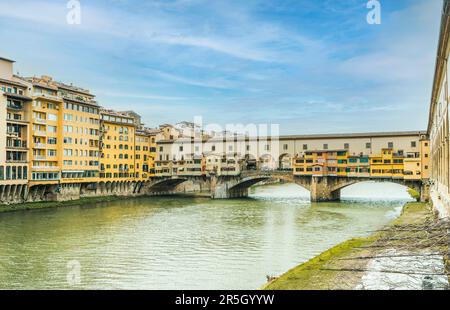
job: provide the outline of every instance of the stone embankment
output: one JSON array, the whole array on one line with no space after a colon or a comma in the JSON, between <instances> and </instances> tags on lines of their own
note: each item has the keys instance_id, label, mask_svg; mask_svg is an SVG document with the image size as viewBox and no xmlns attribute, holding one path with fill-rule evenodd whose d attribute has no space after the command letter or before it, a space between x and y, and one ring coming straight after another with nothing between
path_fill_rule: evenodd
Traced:
<instances>
[{"instance_id":1,"label":"stone embankment","mask_svg":"<svg viewBox=\"0 0 450 310\"><path fill-rule=\"evenodd\" d=\"M439 218L433 211L429 204L421 203L409 203L404 207L401 216L383 229L372 233L369 237L349 240L327 251L277 278L273 278L263 289L270 290L315 290L394 289L449 289L449 220Z\"/></svg>"}]
</instances>

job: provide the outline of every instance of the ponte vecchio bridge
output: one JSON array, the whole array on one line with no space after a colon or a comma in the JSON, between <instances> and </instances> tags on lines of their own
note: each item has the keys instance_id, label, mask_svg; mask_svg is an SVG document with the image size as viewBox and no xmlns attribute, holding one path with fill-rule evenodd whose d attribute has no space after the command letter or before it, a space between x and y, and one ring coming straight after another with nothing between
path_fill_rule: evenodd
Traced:
<instances>
[{"instance_id":1,"label":"ponte vecchio bridge","mask_svg":"<svg viewBox=\"0 0 450 310\"><path fill-rule=\"evenodd\" d=\"M199 143L189 139L162 140L158 142L160 152L156 167L156 178L142 185L139 190L153 194L208 192L213 199L220 199L246 197L250 187L264 181L279 180L297 184L310 191L312 202L333 201L340 199L340 191L344 188L357 183L371 181L397 183L414 189L421 194L421 200L428 200L429 145L425 132L395 132L393 133L377 133L353 134L297 136L283 136L276 139L248 138L212 138ZM203 150L201 154L195 154L199 149Z\"/></svg>"}]
</instances>

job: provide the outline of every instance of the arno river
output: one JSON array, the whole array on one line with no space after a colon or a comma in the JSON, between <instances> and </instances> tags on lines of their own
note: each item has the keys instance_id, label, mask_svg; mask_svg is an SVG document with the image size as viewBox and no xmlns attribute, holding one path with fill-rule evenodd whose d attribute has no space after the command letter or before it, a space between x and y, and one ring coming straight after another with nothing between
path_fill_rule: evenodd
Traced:
<instances>
[{"instance_id":1,"label":"arno river","mask_svg":"<svg viewBox=\"0 0 450 310\"><path fill-rule=\"evenodd\" d=\"M201 198L185 198L177 197L133 199L94 205L0 214L0 289L15 288L112 289L257 289L266 282L266 275L279 275L335 245L352 237L368 235L372 231L380 228L398 215L404 203L410 200L404 188L391 184L357 184L343 191L344 202L338 203L310 204L307 191L295 185L276 185L260 187L253 190L250 199L218 201ZM80 267L76 282L67 279L78 262Z\"/></svg>"}]
</instances>

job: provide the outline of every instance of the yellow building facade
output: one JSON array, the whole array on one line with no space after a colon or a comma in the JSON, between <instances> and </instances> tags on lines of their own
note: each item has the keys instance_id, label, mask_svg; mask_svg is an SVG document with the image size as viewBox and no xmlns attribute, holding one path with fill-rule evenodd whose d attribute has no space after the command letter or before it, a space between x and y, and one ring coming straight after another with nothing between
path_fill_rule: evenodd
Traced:
<instances>
[{"instance_id":1,"label":"yellow building facade","mask_svg":"<svg viewBox=\"0 0 450 310\"><path fill-rule=\"evenodd\" d=\"M134 118L126 114L108 110L102 110L100 122L101 126L100 163L100 180L105 181L134 181L136 172L135 143L136 125L135 127ZM139 144L140 148L143 145Z\"/></svg>"},{"instance_id":2,"label":"yellow building facade","mask_svg":"<svg viewBox=\"0 0 450 310\"><path fill-rule=\"evenodd\" d=\"M135 141L135 179L138 181L146 181L155 176L155 171L156 147L156 133L144 129L136 130Z\"/></svg>"},{"instance_id":3,"label":"yellow building facade","mask_svg":"<svg viewBox=\"0 0 450 310\"><path fill-rule=\"evenodd\" d=\"M30 116L30 124L31 128L30 133L30 186L39 185L59 184L61 177L61 163L59 159L59 148L61 141L59 140L61 128L58 123L60 113L62 105L62 100L57 96L58 90L52 83L51 77L43 77L37 78L24 79L24 83L27 83L31 91L32 103L28 107L28 113Z\"/></svg>"},{"instance_id":4,"label":"yellow building facade","mask_svg":"<svg viewBox=\"0 0 450 310\"><path fill-rule=\"evenodd\" d=\"M58 83L59 95L63 100L62 108L59 117L59 124L61 135L59 138L62 142L60 153L60 160L62 169L61 174L61 180L62 184L71 183L97 182L99 180L100 166L100 109L93 96L86 90Z\"/></svg>"}]
</instances>

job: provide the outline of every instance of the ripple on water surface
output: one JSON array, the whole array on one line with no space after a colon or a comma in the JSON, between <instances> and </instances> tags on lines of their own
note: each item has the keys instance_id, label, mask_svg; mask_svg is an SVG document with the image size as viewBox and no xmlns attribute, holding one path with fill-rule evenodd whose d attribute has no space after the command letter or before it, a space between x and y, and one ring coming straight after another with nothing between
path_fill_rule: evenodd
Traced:
<instances>
[{"instance_id":1,"label":"ripple on water surface","mask_svg":"<svg viewBox=\"0 0 450 310\"><path fill-rule=\"evenodd\" d=\"M380 228L396 215L408 199L403 190L395 193L393 199L380 201L360 198L365 193L360 189L341 203L309 204L308 192L294 185L261 187L253 190L250 198L239 200L215 200L171 197L163 198L135 199L85 206L4 214L0 214L0 288L22 288L179 289L255 289L264 284L267 275L278 275L335 245L352 237L366 235L371 230ZM74 287L67 284L67 262L77 260L81 265L81 285ZM373 187L368 186L368 193L373 194Z\"/></svg>"}]
</instances>

